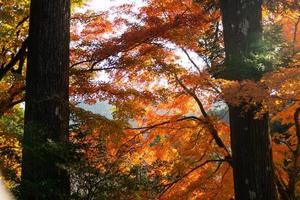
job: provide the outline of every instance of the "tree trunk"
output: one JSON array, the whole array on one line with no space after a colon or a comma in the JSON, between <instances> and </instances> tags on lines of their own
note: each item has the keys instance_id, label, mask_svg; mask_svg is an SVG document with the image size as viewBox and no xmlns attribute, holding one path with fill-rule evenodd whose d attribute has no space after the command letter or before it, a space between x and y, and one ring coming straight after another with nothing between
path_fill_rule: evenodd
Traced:
<instances>
[{"instance_id":1,"label":"tree trunk","mask_svg":"<svg viewBox=\"0 0 300 200\"><path fill-rule=\"evenodd\" d=\"M268 114L266 113L260 118L254 118L258 108L260 107L253 107L247 110L246 111L244 106L236 107L230 107L230 117L231 137L232 161L234 176L235 199L240 200L256 199L259 200L272 200L276 199L276 194L274 178L274 173L272 165L272 159L270 139L268 132Z\"/></svg>"},{"instance_id":2,"label":"tree trunk","mask_svg":"<svg viewBox=\"0 0 300 200\"><path fill-rule=\"evenodd\" d=\"M278 198L276 190L275 183L272 159L271 143L268 130L268 113L264 113L263 117L257 118L255 116L256 112L260 110L261 106L261 102L252 103L244 101L238 106L229 105L231 136L232 164L233 168L235 196L235 200L273 200ZM251 59L251 54L259 52L259 45L262 31L261 22L262 15L261 12L261 0L221 0L221 7L224 35L225 52L226 56L225 63L226 67L223 73L223 78L230 80L237 80L239 81L248 79L256 81L260 79L261 73L258 68L246 60Z\"/></svg>"},{"instance_id":3,"label":"tree trunk","mask_svg":"<svg viewBox=\"0 0 300 200\"><path fill-rule=\"evenodd\" d=\"M61 149L68 136L69 113L68 102L68 88L69 76L68 72L69 62L69 32L70 10L70 0L31 0L28 51L28 61L26 79L26 95L25 118L25 124L23 144L23 155L22 172L21 191L22 199L27 200L56 199L54 200L68 199L70 191L69 177L64 167L64 160Z\"/></svg>"},{"instance_id":4,"label":"tree trunk","mask_svg":"<svg viewBox=\"0 0 300 200\"><path fill-rule=\"evenodd\" d=\"M297 180L299 176L299 172L300 156L300 125L299 121L300 115L300 107L298 107L294 113L294 118L296 133L297 140L296 141L296 148L293 153L293 160L291 169L289 170L289 174L288 193L291 200L295 200L296 198L296 188Z\"/></svg>"}]
</instances>

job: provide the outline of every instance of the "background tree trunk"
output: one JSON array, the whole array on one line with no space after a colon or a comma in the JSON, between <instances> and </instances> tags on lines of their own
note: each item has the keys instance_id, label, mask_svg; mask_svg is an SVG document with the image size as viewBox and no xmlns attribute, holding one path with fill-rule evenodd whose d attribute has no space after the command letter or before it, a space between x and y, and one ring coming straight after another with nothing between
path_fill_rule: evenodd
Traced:
<instances>
[{"instance_id":1,"label":"background tree trunk","mask_svg":"<svg viewBox=\"0 0 300 200\"><path fill-rule=\"evenodd\" d=\"M25 118L25 125L23 145L23 153L22 174L21 191L22 199L27 200L56 199L68 199L70 190L68 174L63 166L64 160L60 150L63 143L67 140L69 119L68 96L68 84L69 76L68 72L69 62L69 32L70 10L70 0L31 0L28 52L28 64L26 78L26 95Z\"/></svg>"},{"instance_id":2,"label":"background tree trunk","mask_svg":"<svg viewBox=\"0 0 300 200\"><path fill-rule=\"evenodd\" d=\"M234 178L235 199L240 200L272 200L277 199L277 194L275 185L272 158L271 143L268 130L268 115L266 112L261 118L255 118L255 113L260 110L261 106L260 102L253 103L247 102L241 102L240 106L229 105L231 136L232 161ZM261 73L257 70L257 66L252 66L246 60L251 54L259 51L259 45L261 38L262 28L261 24L262 12L261 10L262 0L221 0L221 7L224 35L225 50L226 56L225 63L226 67L223 73L223 78L230 80L244 80L248 79L256 81L260 79Z\"/></svg>"}]
</instances>

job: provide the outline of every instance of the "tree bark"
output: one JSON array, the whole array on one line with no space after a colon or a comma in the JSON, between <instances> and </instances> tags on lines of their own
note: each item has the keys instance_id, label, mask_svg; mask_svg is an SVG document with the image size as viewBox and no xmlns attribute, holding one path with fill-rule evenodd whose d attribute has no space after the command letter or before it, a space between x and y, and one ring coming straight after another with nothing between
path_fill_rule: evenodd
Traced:
<instances>
[{"instance_id":1,"label":"tree bark","mask_svg":"<svg viewBox=\"0 0 300 200\"><path fill-rule=\"evenodd\" d=\"M297 180L299 176L299 166L298 168L300 161L300 125L299 121L300 111L300 107L298 107L294 113L294 118L296 134L297 139L296 142L296 148L293 152L293 159L292 166L289 172L289 176L288 191L289 196L291 200L295 200L296 198L296 188Z\"/></svg>"},{"instance_id":2,"label":"tree bark","mask_svg":"<svg viewBox=\"0 0 300 200\"><path fill-rule=\"evenodd\" d=\"M235 200L273 200L278 198L275 183L272 158L271 143L269 135L268 118L268 113L264 113L262 117L256 119L255 114L261 109L261 102L252 103L244 101L239 106L229 105L231 136L232 164L233 168L235 196ZM259 52L259 43L261 38L262 28L261 24L262 12L261 10L262 0L221 0L221 9L224 35L225 53L226 54L225 63L226 67L223 73L223 78L230 80L236 80L240 81L248 79L256 81L260 79L261 73L257 70L257 66L253 66L247 61L253 53Z\"/></svg>"},{"instance_id":3,"label":"tree bark","mask_svg":"<svg viewBox=\"0 0 300 200\"><path fill-rule=\"evenodd\" d=\"M69 42L70 0L31 0L28 48L28 61L26 77L26 90L25 123L23 146L23 151L21 193L22 199L27 200L56 199L54 200L68 199L70 191L69 177L64 167L64 159L60 150L68 137L69 111L68 105L69 59Z\"/></svg>"},{"instance_id":4,"label":"tree bark","mask_svg":"<svg viewBox=\"0 0 300 200\"><path fill-rule=\"evenodd\" d=\"M230 106L230 117L231 139L232 159L232 163L234 175L234 179L235 199L240 200L272 200L276 199L277 191L276 193L273 166L271 148L268 125L268 114L266 113L260 118L255 117L258 107L254 106L246 111L245 106L235 107Z\"/></svg>"}]
</instances>

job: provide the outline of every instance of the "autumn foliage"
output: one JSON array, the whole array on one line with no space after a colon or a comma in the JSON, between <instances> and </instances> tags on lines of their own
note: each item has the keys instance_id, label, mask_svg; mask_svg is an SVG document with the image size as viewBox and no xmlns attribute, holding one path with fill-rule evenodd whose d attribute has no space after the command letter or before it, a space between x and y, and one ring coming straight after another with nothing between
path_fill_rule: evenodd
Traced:
<instances>
[{"instance_id":1,"label":"autumn foliage","mask_svg":"<svg viewBox=\"0 0 300 200\"><path fill-rule=\"evenodd\" d=\"M262 102L261 110L258 110L255 117L259 118L267 111L270 115L270 131L275 172L280 188L288 194L295 192L295 196L300 196L299 178L300 140L299 124L300 106L300 8L298 1L271 1L263 5L263 41L264 53L254 57L253 63L262 63L273 67L256 82L251 80L233 81L221 79L219 75L224 67L224 51L222 25L218 1L205 0L201 1L183 0L149 0L141 4L123 4L104 11L96 11L88 7L83 11L79 11L80 4L74 9L71 21L70 82L69 86L71 115L70 124L70 145L61 149L70 151L65 155L69 160L68 168L71 178L72 198L79 199L230 199L234 196L231 164L230 133L227 103L238 105L242 102ZM7 16L1 15L0 23L5 23L1 26L0 51L0 143L1 167L7 180L7 185L17 191L20 177L20 153L22 133L22 108L16 105L24 100L24 71L26 60L26 42L28 23L27 19L29 1L6 1L0 4Z\"/></svg>"}]
</instances>

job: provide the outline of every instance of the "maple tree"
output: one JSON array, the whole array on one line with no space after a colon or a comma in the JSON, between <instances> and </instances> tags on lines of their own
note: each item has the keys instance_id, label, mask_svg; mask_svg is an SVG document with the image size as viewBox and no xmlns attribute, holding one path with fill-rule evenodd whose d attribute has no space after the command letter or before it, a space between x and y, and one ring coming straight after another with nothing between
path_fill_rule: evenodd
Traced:
<instances>
[{"instance_id":1,"label":"maple tree","mask_svg":"<svg viewBox=\"0 0 300 200\"><path fill-rule=\"evenodd\" d=\"M299 108L299 3L295 1L265 1L262 7L262 27L258 27L262 39L258 39L257 52L249 55L240 65L249 66L249 70L236 72L236 67L228 71L228 53L228 47L225 30L226 26L222 27L221 14L218 1L206 1L150 0L137 9L134 4L126 4L103 11L88 10L83 13L73 13L71 21L70 107L71 111L70 134L72 157L68 167L71 178L72 198L101 199L198 199L231 199L238 188L233 181L235 176L252 176L247 179L262 178L263 169L255 172L256 176L247 172L241 173L232 170L232 163L241 164L241 159L251 168L252 160L250 156L235 160L234 149L231 145L230 132L227 102L232 108L242 104L259 104L248 121L266 121L265 112L269 113L271 130L274 171L270 180L275 182L277 190L263 195L280 195L280 199L295 199L299 194L298 163L299 155ZM99 101L106 101L112 108L112 115L108 118L78 107L81 101L99 107ZM21 93L5 100L7 107L2 113L7 113L12 102L22 101L23 85L19 84ZM15 79L8 79L11 75L9 71L1 82L5 90L10 87ZM249 197L260 193L254 189L249 193L244 181L237 185L248 191L240 193ZM246 147L235 152L251 154ZM257 137L258 141L266 146L268 141ZM250 108L241 108L238 112L246 113ZM251 147L253 152L258 154L269 151L257 151ZM238 118L239 114L233 115L231 110L231 119ZM252 66L256 67L252 73L248 73ZM251 43L250 39L245 39L245 43ZM251 145L245 141L244 147ZM266 138L269 133L264 131Z\"/></svg>"},{"instance_id":2,"label":"maple tree","mask_svg":"<svg viewBox=\"0 0 300 200\"><path fill-rule=\"evenodd\" d=\"M118 48L121 48L120 52L124 53L124 55L119 55L119 57L116 56L116 53L112 52L112 55L115 56L115 58L111 58L112 60L109 62L109 65L111 67L107 68L105 67L105 63L102 66L98 64L103 60L108 57L105 53L105 42L102 49L101 48L98 50L96 55L87 55L88 58L93 58L89 60L87 59L80 61L80 64L84 63L85 65L81 65L81 67L87 67L87 70L90 71L102 71L111 69L112 72L110 72L113 76L111 76L113 81L112 83L116 83L115 79L118 78L118 76L122 76L117 80L124 79L120 85L122 89L119 93L116 91L115 84L111 91L107 91L110 86L109 85L101 83L99 84L99 91L103 92L103 88L105 92L107 92L107 95L124 95L124 87L127 86L128 89L127 91L131 93L127 95L136 95L138 96L141 95L140 88L135 89L138 91L135 94L131 94L134 93L133 89L130 87L134 85L141 85L141 84L150 85L149 82L159 79L149 78L151 72L151 75L165 78L166 81L169 81L169 87L172 87L170 85L177 82L177 86L183 87L181 88L185 93L187 93L190 98L187 98L184 102L187 102L187 99L194 98L198 104L200 109L203 111L203 106L201 106L201 101L199 101L199 97L195 94L193 92L200 89L201 86L198 86L198 89L195 82L192 81L196 81L192 79L192 77L196 77L196 75L192 76L192 73L185 69L181 69L181 73L187 73L185 76L184 83L182 83L183 81L179 79L177 74L177 78L176 78L176 72L174 73L174 67L178 67L177 64L173 65L169 63L172 62L172 57L161 57L159 55L162 55L162 52L166 52L168 56L170 56L170 51L171 48L162 44L163 42L172 42L178 44L179 46L182 45L182 38L185 38L186 35L190 36L192 35L197 36L197 34L194 32L191 34L184 32L181 37L178 31L176 35L177 38L171 38L170 35L172 36L170 32L169 34L162 31L156 34L158 34L155 39L153 39L153 35L150 35L149 38L144 37L143 32L134 32L134 31L126 33L119 38L114 39L110 43L107 43L111 45L113 41L115 40L117 44L123 44L119 41L123 39L122 37L126 38L128 36L129 39L131 38L128 35L131 33L132 35L137 36L138 33L141 33L141 41L145 42L141 44L138 42L132 44L135 51L141 51L143 45L149 49L152 43L155 43L149 51L155 51L157 49L160 52L157 54L151 52L149 54L153 53L150 58L151 60L149 61L149 57L144 56L145 52L140 53L141 56L137 58L134 55L140 55L135 52L133 56L129 54L129 55L123 52L123 47L126 51L132 50L131 48L125 45L130 45L131 43L124 43L124 46L117 46ZM234 100L231 99L231 101L235 101L235 103L239 103L239 98L251 99L254 98L251 96L248 91L251 91L253 89L257 90L258 94L254 97L263 99L267 94L263 89L259 89L258 86L255 86L255 83L246 82L242 84L240 87L238 83L236 86L230 84L227 86L229 89L226 91L230 93L225 95L228 101L228 97L232 98L230 95L236 95L236 93L240 90L242 91L239 92L241 95L240 97ZM256 59L252 61L252 64L266 65L264 67L276 67L283 64L280 61L276 64L275 59L272 60L266 56L275 56L278 55L279 52L274 52L276 54L268 55L271 51L274 50L274 47L263 46L264 48L269 48L268 50L262 53L266 53L264 55L258 55L252 59ZM159 88L160 85L158 84L158 88L155 88L156 84L154 83L154 86L150 88L149 86L146 91L144 90L143 95L150 90L151 92L150 94L156 93L162 96L167 94L170 95L171 93L174 93L176 87L171 89L171 88ZM197 39L191 40L192 37L187 37L189 40L188 41L183 41L187 43L184 43L185 46L182 48L186 55L189 52L185 50L185 48L198 52L197 53L201 55L201 52L207 52L207 49L202 49L195 47L195 44L190 44L190 42L197 41ZM165 122L157 123L163 125L167 124L167 122L173 121L169 120L171 116L164 116L162 114L155 114L155 113L149 111L151 113L151 117L149 117L150 123L156 120L154 120L155 117L160 117L157 119L158 121L162 121L166 117ZM128 110L122 110L122 109L127 109L128 101L123 102L122 98L122 103L116 102L118 109L121 109L118 112L124 112L124 113L115 113L120 115L120 114L129 115ZM167 10L168 4L164 5L163 3L157 3L159 8L161 8L161 11L164 15L161 16L168 16ZM148 64L147 71L143 71L143 66L138 66L138 69L136 65L138 65L144 61L141 60L141 57L144 56L146 60L146 64ZM204 81L209 83L206 85L213 86L211 82L214 82L214 80L211 80L211 77L210 77L202 71L201 77L202 79L208 79L210 82ZM132 104L135 104L129 109L132 110L135 109L136 112L139 112L139 110L136 110L139 104L140 105L141 101L140 97L138 97L138 102L132 102ZM160 16L157 14L159 9L157 7L153 8L153 4L151 4L151 7L144 10L147 10L150 13L149 11L155 10L155 16ZM215 73L218 73L218 71L215 71L216 69L215 66L218 67L218 64L222 64L222 63L212 63L214 66L212 66L212 71L214 75ZM187 55L195 68L195 70L200 69L195 62L192 61L191 58ZM219 61L222 59L222 54L218 53L219 57L215 58L214 62ZM216 136L216 144L222 147L224 146ZM221 42L223 40L220 37L218 37L218 33L216 33L217 37L215 37L216 42ZM170 3L170 11L171 7L174 8L176 3L181 4L175 1ZM182 13L187 15L190 14L188 11L191 11L187 9L188 11L182 9ZM183 111L188 113L191 108L184 108L182 107L180 109L184 109ZM176 109L176 106L172 104L167 108ZM170 30L167 31L172 32L175 29L178 27L170 27ZM91 93L94 93L98 89L94 88L91 88ZM93 44L95 44L95 48L97 46L94 38L92 38ZM267 32L267 29L265 34L271 34L271 31L275 31L271 29L269 30L270 33ZM135 77L135 74L138 74L140 76L136 77L137 80L132 80ZM145 116L142 117L142 121L145 123L146 119ZM99 98L103 98L103 93L99 92L100 94ZM190 90L189 87L194 84L194 88ZM179 104L179 101L175 101L175 104L179 104L178 106L183 106ZM280 50L285 48L284 47L278 46ZM151 125L150 128L155 128L157 126ZM154 135L149 141L152 139L155 139L155 134L151 134ZM209 88L215 91L216 87ZM245 90L240 89L241 87L246 87ZM162 134L163 131L161 130L157 133ZM176 122L178 120L181 121L181 118L174 120ZM196 31L200 29L192 29L192 31ZM125 68L131 68L127 72ZM152 74L151 70L157 70ZM136 71L141 69L141 72L139 73ZM134 69L133 73L129 71L130 70ZM172 75L175 74L175 77L172 79ZM179 16L175 17L179 21ZM153 106L151 106L150 110L153 110ZM203 116L208 116L203 112ZM159 90L157 92L154 92L155 89ZM114 72L113 69L119 69ZM237 90L234 90L234 87L237 87ZM153 96L148 96L148 99L151 97L153 98ZM126 107L123 107L123 104L126 104ZM155 33L155 31L151 31L151 33ZM87 40L85 44L89 44ZM209 77L203 78L205 75ZM189 84L187 88L185 84ZM119 101L115 99L111 103L115 101ZM151 20L154 20L152 15ZM206 28L203 23L203 28ZM296 90L292 89L293 93ZM227 155L225 154L224 158L226 158ZM157 21L162 19L155 19ZM93 83L95 87L97 84ZM155 133L156 131L152 131L152 133ZM175 39L180 38L178 41ZM168 18L172 20L172 17ZM133 38L137 40L137 37ZM140 45L137 48L136 45ZM164 72L166 75L162 75ZM183 135L181 130L181 136ZM167 143L164 141L164 145ZM192 113L195 112L190 110ZM152 41L156 39L157 41ZM90 65L85 63L90 63ZM148 74L143 76L143 74ZM146 127L147 130L149 126ZM161 43L158 41L161 40ZM144 104L141 107L144 107ZM161 154L163 151L160 151ZM183 6L187 6L183 4ZM172 13L174 17L174 13ZM183 15L183 19L185 16ZM214 58L213 55L211 57ZM151 64L153 67L151 68ZM174 99L170 101L174 101ZM268 35L264 36L267 37ZM138 121L137 119L134 120ZM218 19L217 16L215 16ZM147 19L144 20L147 21ZM190 29L188 31L191 31ZM119 58L120 60L117 60ZM161 61L164 60L164 62ZM135 82L138 81L138 83ZM112 94L109 94L111 92ZM183 101L183 99L180 100ZM168 100L165 100L167 102ZM246 194L249 195L249 193Z\"/></svg>"}]
</instances>

